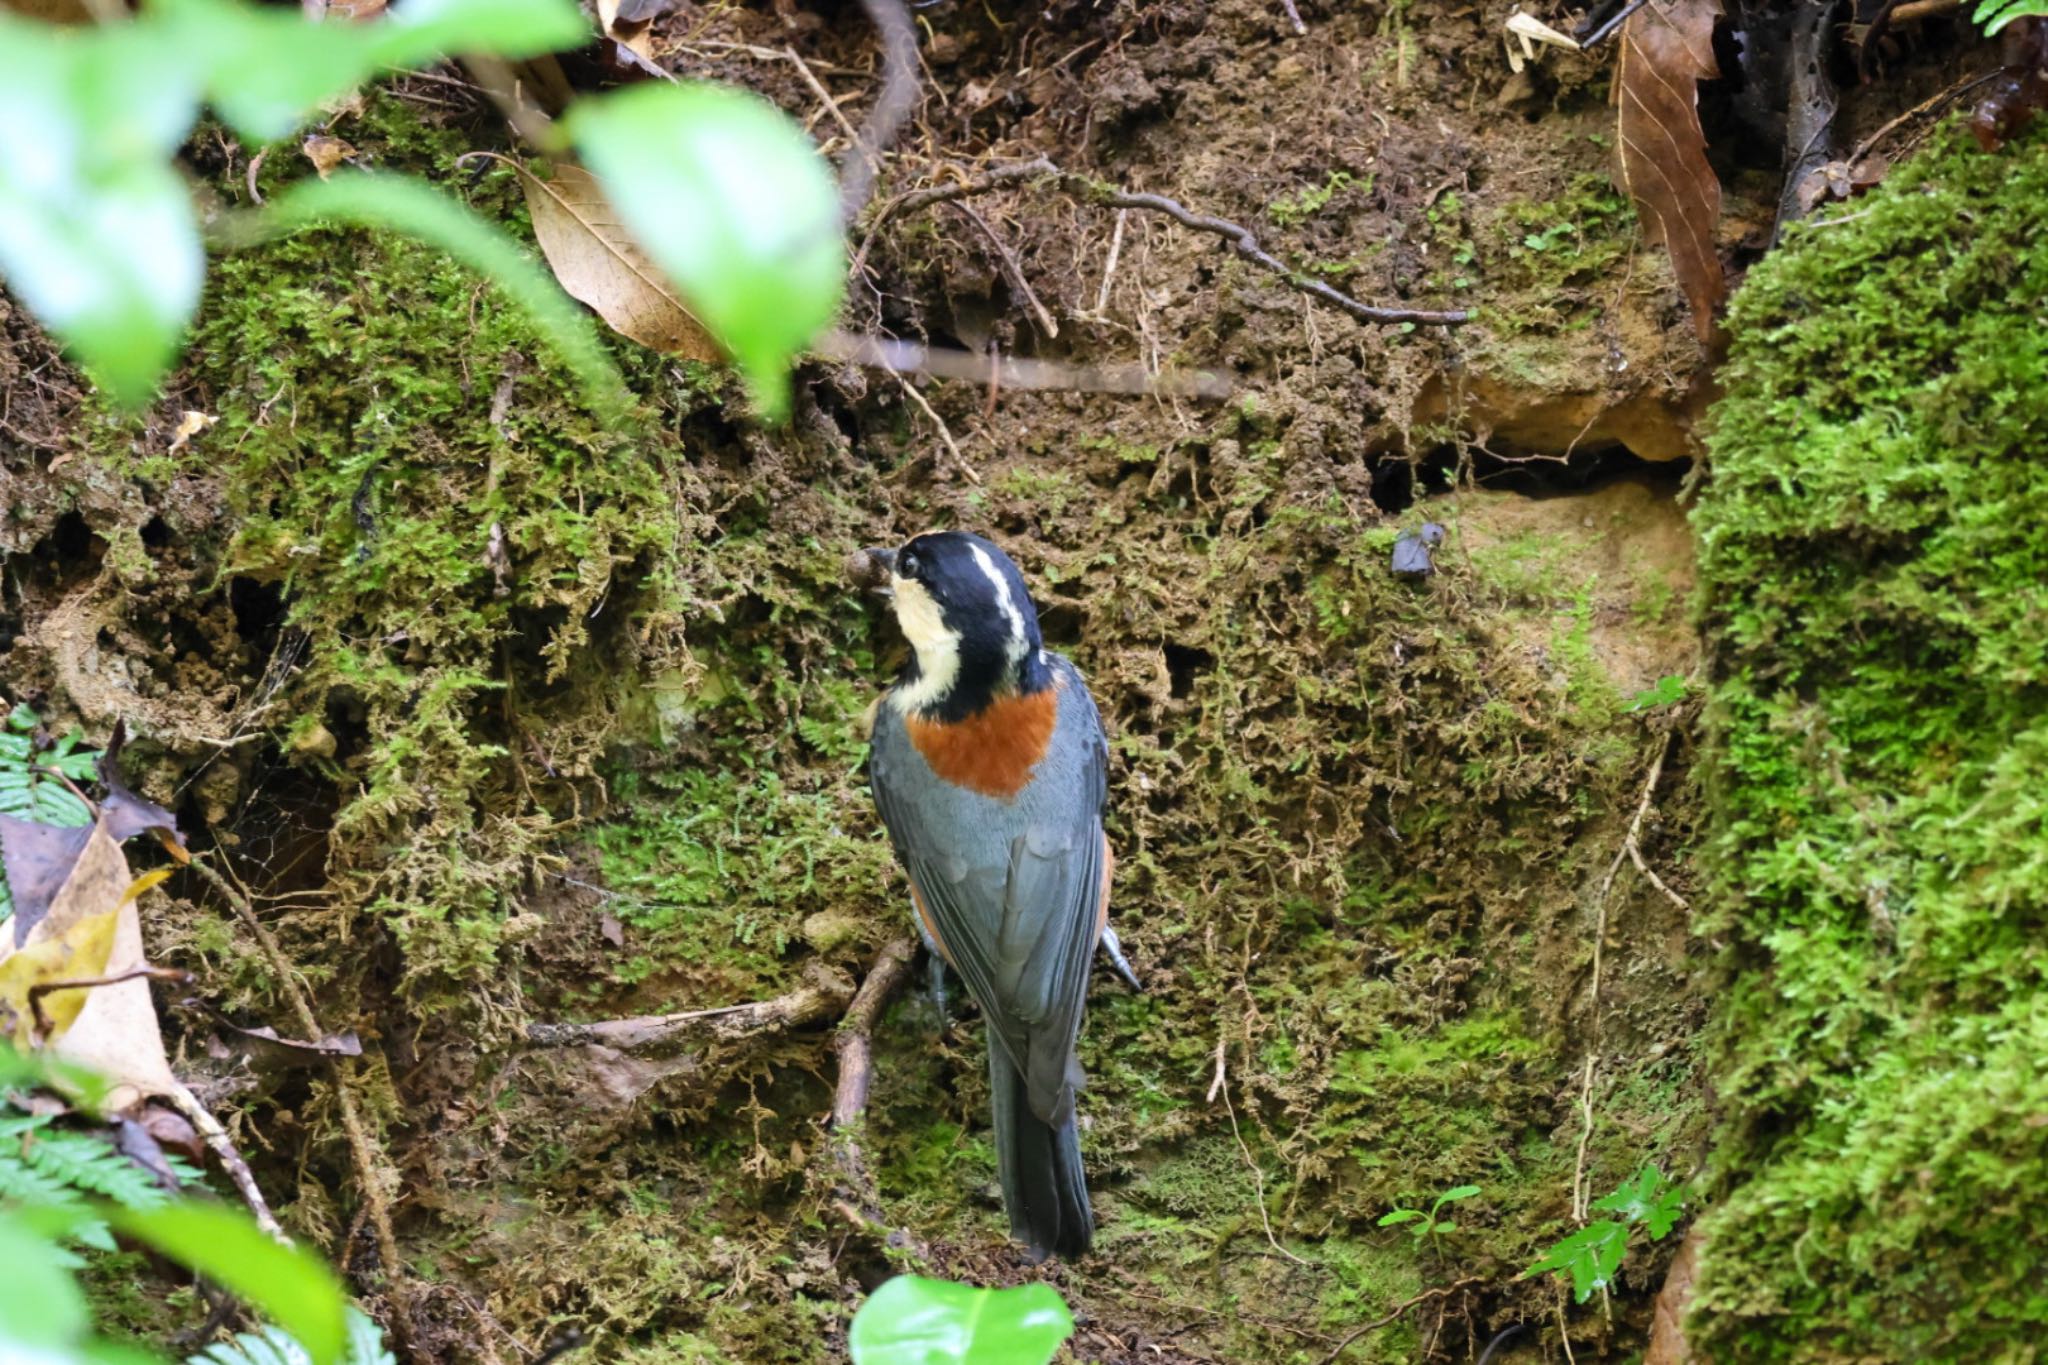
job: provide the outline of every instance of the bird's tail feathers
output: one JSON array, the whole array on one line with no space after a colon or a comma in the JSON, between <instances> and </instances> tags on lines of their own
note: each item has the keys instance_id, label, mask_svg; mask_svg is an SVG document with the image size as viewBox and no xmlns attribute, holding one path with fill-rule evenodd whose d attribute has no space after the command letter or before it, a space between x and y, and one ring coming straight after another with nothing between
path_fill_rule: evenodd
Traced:
<instances>
[{"instance_id":1,"label":"bird's tail feathers","mask_svg":"<svg viewBox=\"0 0 2048 1365\"><path fill-rule=\"evenodd\" d=\"M1081 1156L1078 1130L1071 1108L1062 1123L1055 1125L1042 1121L1029 1105L1025 1077L997 1044L990 1048L990 1071L994 1128L1000 1181L1013 1236L1027 1244L1038 1259L1054 1255L1070 1260L1087 1253L1094 1227Z\"/></svg>"}]
</instances>

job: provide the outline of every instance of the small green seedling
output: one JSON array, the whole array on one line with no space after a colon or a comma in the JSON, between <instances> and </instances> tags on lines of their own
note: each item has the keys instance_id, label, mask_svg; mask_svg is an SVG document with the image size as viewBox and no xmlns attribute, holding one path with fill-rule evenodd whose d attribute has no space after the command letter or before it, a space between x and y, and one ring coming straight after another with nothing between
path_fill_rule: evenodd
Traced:
<instances>
[{"instance_id":1,"label":"small green seedling","mask_svg":"<svg viewBox=\"0 0 2048 1365\"><path fill-rule=\"evenodd\" d=\"M1663 675L1653 687L1637 692L1624 708L1626 712L1635 713L1671 705L1683 700L1689 690L1687 679L1679 675Z\"/></svg>"},{"instance_id":2,"label":"small green seedling","mask_svg":"<svg viewBox=\"0 0 2048 1365\"><path fill-rule=\"evenodd\" d=\"M1647 1228L1651 1240L1661 1240L1675 1226L1683 1207L1678 1189L1670 1184L1655 1166L1646 1165L1634 1177L1591 1205L1592 1210L1620 1216L1592 1221L1560 1241L1518 1278L1554 1271L1570 1274L1576 1303L1585 1303L1596 1289L1603 1291L1611 1285L1623 1259L1632 1230L1638 1224Z\"/></svg>"},{"instance_id":3,"label":"small green seedling","mask_svg":"<svg viewBox=\"0 0 2048 1365\"><path fill-rule=\"evenodd\" d=\"M1457 1231L1457 1223L1437 1217L1445 1205L1477 1196L1482 1192L1479 1185L1460 1185L1447 1190L1438 1196L1427 1212L1413 1208L1397 1207L1379 1219L1377 1225L1381 1227L1410 1224L1411 1235L1419 1241L1426 1236L1431 1239L1432 1248L1439 1246L1436 1240L1441 1234Z\"/></svg>"}]
</instances>

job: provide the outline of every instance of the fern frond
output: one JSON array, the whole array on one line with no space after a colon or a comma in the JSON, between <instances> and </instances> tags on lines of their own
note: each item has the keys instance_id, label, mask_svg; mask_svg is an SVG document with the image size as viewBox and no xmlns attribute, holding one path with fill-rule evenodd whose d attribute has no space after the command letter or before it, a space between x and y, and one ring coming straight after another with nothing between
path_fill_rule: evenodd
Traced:
<instances>
[{"instance_id":1,"label":"fern frond","mask_svg":"<svg viewBox=\"0 0 2048 1365\"><path fill-rule=\"evenodd\" d=\"M162 1206L169 1198L148 1171L117 1151L110 1143L90 1133L52 1129L33 1138L27 1152L27 1163L38 1171L55 1177L73 1190L95 1194L130 1209L149 1210Z\"/></svg>"}]
</instances>

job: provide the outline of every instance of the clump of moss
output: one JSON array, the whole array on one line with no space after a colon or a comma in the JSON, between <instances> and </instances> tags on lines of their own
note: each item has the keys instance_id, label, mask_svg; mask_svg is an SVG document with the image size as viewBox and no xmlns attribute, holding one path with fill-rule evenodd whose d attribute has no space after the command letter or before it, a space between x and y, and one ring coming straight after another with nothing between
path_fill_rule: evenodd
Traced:
<instances>
[{"instance_id":1,"label":"clump of moss","mask_svg":"<svg viewBox=\"0 0 2048 1365\"><path fill-rule=\"evenodd\" d=\"M1754 271L1733 305L1728 394L1713 418L1711 483L1699 511L1706 628L1712 645L1712 929L1729 943L1717 1041L1724 1119L1695 1330L1708 1357L1749 1359L1995 1359L2048 1331L2048 1124L2048 592L2047 335L2038 316L2048 281L2048 137L2039 133L1989 157L1959 138L1899 170L1846 221L1800 231Z\"/></svg>"}]
</instances>

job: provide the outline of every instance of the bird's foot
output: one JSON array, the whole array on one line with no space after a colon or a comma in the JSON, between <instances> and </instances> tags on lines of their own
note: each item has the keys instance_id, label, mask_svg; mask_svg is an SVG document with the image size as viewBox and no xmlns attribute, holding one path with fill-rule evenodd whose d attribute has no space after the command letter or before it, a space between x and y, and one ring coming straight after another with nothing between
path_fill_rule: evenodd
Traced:
<instances>
[{"instance_id":1,"label":"bird's foot","mask_svg":"<svg viewBox=\"0 0 2048 1365\"><path fill-rule=\"evenodd\" d=\"M1115 931L1106 925L1099 945L1107 955L1114 970L1134 992L1143 993L1143 988L1125 956Z\"/></svg>"}]
</instances>

